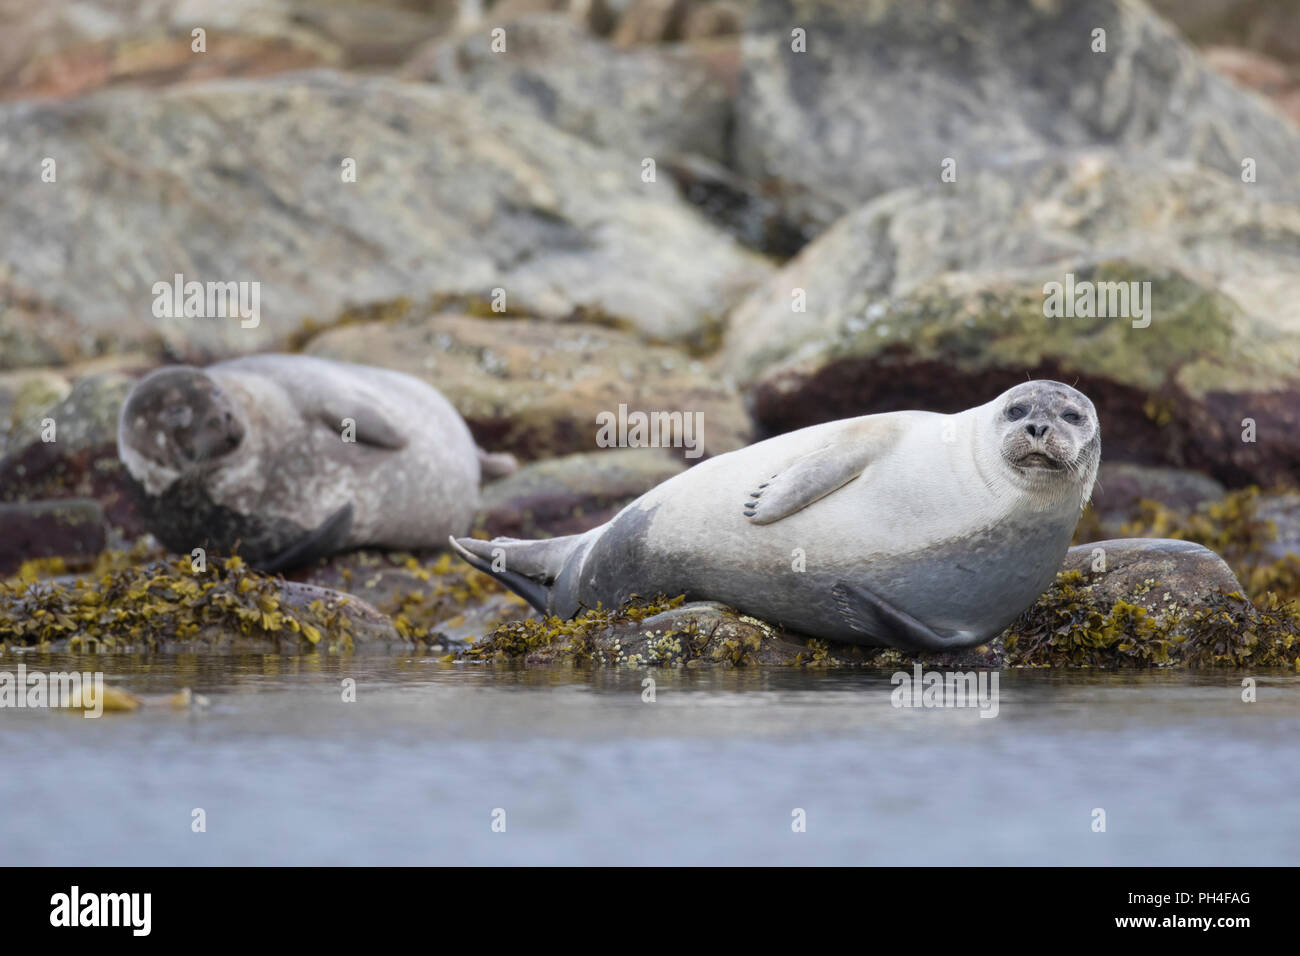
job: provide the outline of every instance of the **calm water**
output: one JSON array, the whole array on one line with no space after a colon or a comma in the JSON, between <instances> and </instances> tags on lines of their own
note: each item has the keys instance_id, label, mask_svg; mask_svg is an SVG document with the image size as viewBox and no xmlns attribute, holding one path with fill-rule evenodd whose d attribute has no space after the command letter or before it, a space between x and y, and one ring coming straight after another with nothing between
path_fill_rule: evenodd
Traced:
<instances>
[{"instance_id":1,"label":"calm water","mask_svg":"<svg viewBox=\"0 0 1300 956\"><path fill-rule=\"evenodd\" d=\"M889 673L750 671L655 672L656 701L642 702L642 672L522 671L440 663L432 658L375 655L341 659L267 657L100 658L109 682L139 694L167 694L187 685L210 698L205 710L177 713L164 706L89 720L66 713L0 709L0 864L834 863L839 864L1293 864L1300 858L1300 679L1288 674L1259 675L1258 703L1241 703L1239 675L1127 675L1004 673L997 718L981 720L975 710L903 710L891 706ZM24 655L29 670L87 669L87 659ZM1092 810L1106 809L1107 833L1091 832ZM342 702L342 678L356 679L357 702ZM206 811L206 833L191 832L192 809ZM792 809L806 811L807 832L792 833ZM491 831L496 808L505 809L505 833ZM17 668L13 654L0 658L0 671Z\"/></svg>"}]
</instances>

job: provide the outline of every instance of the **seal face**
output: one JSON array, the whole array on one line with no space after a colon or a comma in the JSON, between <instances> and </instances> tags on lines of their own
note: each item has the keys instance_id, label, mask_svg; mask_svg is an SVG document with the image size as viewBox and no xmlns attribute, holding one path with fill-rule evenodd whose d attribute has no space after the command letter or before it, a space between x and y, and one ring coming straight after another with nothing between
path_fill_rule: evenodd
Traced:
<instances>
[{"instance_id":1,"label":"seal face","mask_svg":"<svg viewBox=\"0 0 1300 956\"><path fill-rule=\"evenodd\" d=\"M1090 493L1101 454L1096 410L1084 394L1062 383L1031 380L985 404L953 415L897 411L832 422L789 433L703 462L649 491L605 524L582 535L539 541L458 539L457 551L474 565L496 576L546 613L569 617L584 607L617 605L634 595L685 594L690 599L719 601L804 634L854 643L934 650L971 646L995 636L1052 583Z\"/></svg>"},{"instance_id":2,"label":"seal face","mask_svg":"<svg viewBox=\"0 0 1300 956\"><path fill-rule=\"evenodd\" d=\"M119 418L119 455L138 486L142 512L151 531L170 549L184 553L201 546L226 554L236 550L254 566L276 571L362 544L407 548L440 547L449 534L467 531L477 504L481 462L489 474L507 473L514 465L509 456L489 456L478 449L461 417L435 388L415 378L386 370L296 355L260 355L216 364L205 369L181 366L160 369L143 378L128 395Z\"/></svg>"},{"instance_id":3,"label":"seal face","mask_svg":"<svg viewBox=\"0 0 1300 956\"><path fill-rule=\"evenodd\" d=\"M131 448L154 467L153 485L157 491L169 482L168 475L214 461L234 451L243 441L246 428L238 408L211 377L200 370L188 367L160 369L146 377L126 398L120 420L131 425L128 434Z\"/></svg>"}]
</instances>

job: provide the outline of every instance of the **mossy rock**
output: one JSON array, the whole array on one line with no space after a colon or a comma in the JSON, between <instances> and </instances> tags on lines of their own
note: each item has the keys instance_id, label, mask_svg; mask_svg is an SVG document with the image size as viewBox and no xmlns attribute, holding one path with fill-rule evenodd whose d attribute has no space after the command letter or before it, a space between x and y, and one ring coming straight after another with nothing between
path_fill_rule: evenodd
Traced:
<instances>
[{"instance_id":1,"label":"mossy rock","mask_svg":"<svg viewBox=\"0 0 1300 956\"><path fill-rule=\"evenodd\" d=\"M389 618L398 634L414 644L448 648L463 645L469 638L507 622L522 619L530 612L525 602L492 578L445 552L426 555L372 550L359 550L331 557L309 568L299 570L292 575L305 583L345 592L367 602Z\"/></svg>"},{"instance_id":2,"label":"mossy rock","mask_svg":"<svg viewBox=\"0 0 1300 956\"><path fill-rule=\"evenodd\" d=\"M239 558L211 560L204 571L195 571L187 557L173 561L133 565L82 577L40 578L38 572L56 570L48 565L26 565L19 575L0 584L0 647L26 647L73 652L206 651L292 653L350 650L360 644L411 644L384 615L360 599L336 591L271 577L248 569Z\"/></svg>"},{"instance_id":3,"label":"mossy rock","mask_svg":"<svg viewBox=\"0 0 1300 956\"><path fill-rule=\"evenodd\" d=\"M79 497L100 501L110 522L133 537L145 532L137 511L132 482L117 454L116 431L121 406L135 381L133 377L116 371L86 375L78 379L64 398L41 411L38 420L28 420L13 433L0 462L0 501L18 502ZM41 421L45 417L53 421L52 441L47 441Z\"/></svg>"}]
</instances>

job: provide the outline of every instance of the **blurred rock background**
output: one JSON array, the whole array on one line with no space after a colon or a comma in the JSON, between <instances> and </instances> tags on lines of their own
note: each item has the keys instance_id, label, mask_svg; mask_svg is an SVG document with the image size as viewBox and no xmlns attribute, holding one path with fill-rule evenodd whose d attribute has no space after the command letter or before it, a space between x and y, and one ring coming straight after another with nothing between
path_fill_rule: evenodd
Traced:
<instances>
[{"instance_id":1,"label":"blurred rock background","mask_svg":"<svg viewBox=\"0 0 1300 956\"><path fill-rule=\"evenodd\" d=\"M536 534L580 531L687 463L659 449L597 450L595 413L619 407L704 412L706 453L831 418L914 406L947 412L985 401L1029 375L1074 382L1097 402L1105 441L1102 481L1079 540L1132 533L1214 538L1253 591L1300 592L1277 564L1299 549L1300 386L1300 5L1282 0L1012 0L1003 3L894 0L0 0L0 575L37 556L83 564L142 535L113 446L117 408L135 376L169 361L202 363L250 351L294 350L397 368L427 378L456 404L482 444L521 456L525 471L486 496L481 530ZM1152 324L1139 330L1120 318L1045 319L1042 286L1063 278L1152 282ZM154 318L152 285L178 273L197 281L258 281L262 321ZM58 423L56 443L40 438L46 421Z\"/></svg>"}]
</instances>

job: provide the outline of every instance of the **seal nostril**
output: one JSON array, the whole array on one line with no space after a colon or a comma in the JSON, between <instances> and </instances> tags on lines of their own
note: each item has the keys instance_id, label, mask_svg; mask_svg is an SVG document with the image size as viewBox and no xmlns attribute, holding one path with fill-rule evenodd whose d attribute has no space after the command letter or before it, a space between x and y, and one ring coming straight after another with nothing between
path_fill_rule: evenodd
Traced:
<instances>
[{"instance_id":1,"label":"seal nostril","mask_svg":"<svg viewBox=\"0 0 1300 956\"><path fill-rule=\"evenodd\" d=\"M1037 425L1031 424L1026 426L1026 431L1032 438L1042 438L1047 434L1049 426L1045 424Z\"/></svg>"}]
</instances>

